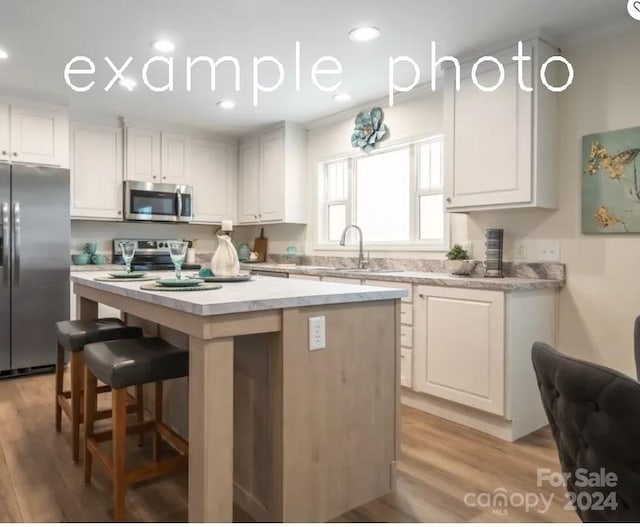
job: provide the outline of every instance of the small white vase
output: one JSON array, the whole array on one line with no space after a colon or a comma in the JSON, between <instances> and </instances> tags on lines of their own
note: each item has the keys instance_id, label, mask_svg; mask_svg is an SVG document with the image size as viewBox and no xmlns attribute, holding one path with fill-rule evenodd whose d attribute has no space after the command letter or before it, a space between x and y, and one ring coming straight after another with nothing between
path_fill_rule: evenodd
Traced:
<instances>
[{"instance_id":1,"label":"small white vase","mask_svg":"<svg viewBox=\"0 0 640 527\"><path fill-rule=\"evenodd\" d=\"M226 277L230 277L239 275L240 267L238 256L236 250L231 241L230 237L227 235L217 235L218 241L218 247L211 260L211 269L215 276Z\"/></svg>"}]
</instances>

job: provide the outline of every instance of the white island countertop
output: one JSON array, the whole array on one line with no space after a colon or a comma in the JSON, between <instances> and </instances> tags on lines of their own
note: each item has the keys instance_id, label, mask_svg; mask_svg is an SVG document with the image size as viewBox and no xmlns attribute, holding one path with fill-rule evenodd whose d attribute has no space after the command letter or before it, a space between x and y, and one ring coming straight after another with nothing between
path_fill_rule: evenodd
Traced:
<instances>
[{"instance_id":1,"label":"white island countertop","mask_svg":"<svg viewBox=\"0 0 640 527\"><path fill-rule=\"evenodd\" d=\"M403 289L388 288L316 281L310 281L259 276L254 276L251 281L236 283L222 283L222 288L217 290L195 291L157 292L142 290L139 286L152 282L106 282L93 280L97 277L106 277L105 270L95 272L72 272L70 278L73 283L103 291L159 305L179 311L202 316L206 316L311 306L339 304L397 299L407 296L407 292ZM174 276L173 272L152 272L154 276Z\"/></svg>"}]
</instances>

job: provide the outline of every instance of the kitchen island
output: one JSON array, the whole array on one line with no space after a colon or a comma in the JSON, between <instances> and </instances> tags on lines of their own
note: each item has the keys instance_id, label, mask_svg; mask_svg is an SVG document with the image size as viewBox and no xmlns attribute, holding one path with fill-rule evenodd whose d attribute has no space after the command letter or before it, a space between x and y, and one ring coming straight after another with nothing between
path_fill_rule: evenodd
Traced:
<instances>
[{"instance_id":1,"label":"kitchen island","mask_svg":"<svg viewBox=\"0 0 640 527\"><path fill-rule=\"evenodd\" d=\"M399 395L400 298L407 293L400 289L260 277L244 283L224 284L220 290L196 292L153 292L140 289L141 282L99 282L94 280L105 272L83 272L70 274L77 300L77 316L84 319L97 318L98 303L118 309L132 322L141 322L146 332L189 343L190 359L188 404L189 468L189 521L231 522L233 502L259 521L326 521L395 489L395 466L398 449ZM326 332L325 348L310 352L309 321L310 317L324 317Z\"/></svg>"}]
</instances>

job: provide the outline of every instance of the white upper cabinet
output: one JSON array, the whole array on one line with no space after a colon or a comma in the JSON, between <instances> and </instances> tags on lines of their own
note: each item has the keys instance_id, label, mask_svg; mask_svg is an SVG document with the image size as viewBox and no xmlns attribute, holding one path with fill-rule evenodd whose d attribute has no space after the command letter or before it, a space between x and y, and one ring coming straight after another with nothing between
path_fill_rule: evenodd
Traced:
<instances>
[{"instance_id":1,"label":"white upper cabinet","mask_svg":"<svg viewBox=\"0 0 640 527\"><path fill-rule=\"evenodd\" d=\"M487 54L494 56L504 65L505 75L503 84L493 92L482 92L473 80L472 71L475 60L462 64L460 70L460 91L455 90L455 69L448 70L445 76L444 103L445 159L445 198L448 212L531 207L556 208L556 191L554 167L555 95L539 82L538 73L542 64L549 57L556 54L558 50L541 40L535 39L524 42L523 54L533 57L533 61L523 62L522 75L524 86L534 87L533 93L520 88L518 78L518 63L511 58L517 54L517 47ZM500 75L497 64L485 60L477 69L477 83L490 88L497 83ZM549 67L549 81L553 78Z\"/></svg>"},{"instance_id":2,"label":"white upper cabinet","mask_svg":"<svg viewBox=\"0 0 640 527\"><path fill-rule=\"evenodd\" d=\"M189 177L189 147L190 139L185 136L161 132L161 182L165 183L185 184Z\"/></svg>"},{"instance_id":3,"label":"white upper cabinet","mask_svg":"<svg viewBox=\"0 0 640 527\"><path fill-rule=\"evenodd\" d=\"M260 211L259 216L261 221L278 221L284 219L285 201L285 196L282 190L285 186L285 166L284 162L285 146L285 133L283 129L279 129L264 135L260 139Z\"/></svg>"},{"instance_id":4,"label":"white upper cabinet","mask_svg":"<svg viewBox=\"0 0 640 527\"><path fill-rule=\"evenodd\" d=\"M237 157L237 150L235 146L203 140L192 140L190 147L190 171L191 177L189 183L194 189L194 223L217 223L235 217L235 184Z\"/></svg>"},{"instance_id":5,"label":"white upper cabinet","mask_svg":"<svg viewBox=\"0 0 640 527\"><path fill-rule=\"evenodd\" d=\"M11 160L10 130L10 108L8 104L0 104L0 161L6 162Z\"/></svg>"},{"instance_id":6,"label":"white upper cabinet","mask_svg":"<svg viewBox=\"0 0 640 527\"><path fill-rule=\"evenodd\" d=\"M126 141L126 154L125 179L136 181L146 181L160 183L161 179L160 174L161 162L160 132L146 129L127 127L125 131Z\"/></svg>"},{"instance_id":7,"label":"white upper cabinet","mask_svg":"<svg viewBox=\"0 0 640 527\"><path fill-rule=\"evenodd\" d=\"M71 219L121 220L123 216L122 212L123 196L123 133L121 128L103 127L84 125L73 125L71 131Z\"/></svg>"},{"instance_id":8,"label":"white upper cabinet","mask_svg":"<svg viewBox=\"0 0 640 527\"><path fill-rule=\"evenodd\" d=\"M254 223L259 220L260 208L260 142L257 140L240 145L239 168L238 223Z\"/></svg>"},{"instance_id":9,"label":"white upper cabinet","mask_svg":"<svg viewBox=\"0 0 640 527\"><path fill-rule=\"evenodd\" d=\"M238 223L267 223L271 222L306 223L305 203L306 173L305 161L306 131L301 125L290 123L282 123L274 128L251 136L243 141L240 147L240 162L238 208Z\"/></svg>"},{"instance_id":10,"label":"white upper cabinet","mask_svg":"<svg viewBox=\"0 0 640 527\"><path fill-rule=\"evenodd\" d=\"M40 106L31 106L20 104L0 104L0 161L10 161L14 163L55 166L65 168L69 166L69 128L68 117L64 109Z\"/></svg>"}]
</instances>

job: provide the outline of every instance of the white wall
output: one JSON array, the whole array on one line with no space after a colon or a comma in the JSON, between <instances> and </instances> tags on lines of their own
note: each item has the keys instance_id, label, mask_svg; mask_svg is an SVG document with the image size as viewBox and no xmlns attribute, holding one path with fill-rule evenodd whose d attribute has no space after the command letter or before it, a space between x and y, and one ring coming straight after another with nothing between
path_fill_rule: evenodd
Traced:
<instances>
[{"instance_id":1,"label":"white wall","mask_svg":"<svg viewBox=\"0 0 640 527\"><path fill-rule=\"evenodd\" d=\"M83 221L71 221L71 252L81 252L85 243L90 242L98 243L98 253L112 253L112 239L117 238L128 238L139 239L150 238L167 239L171 238L197 240L195 247L198 252L210 252L215 250L217 243L213 235L217 227L209 225L186 225L155 223L117 222Z\"/></svg>"},{"instance_id":2,"label":"white wall","mask_svg":"<svg viewBox=\"0 0 640 527\"><path fill-rule=\"evenodd\" d=\"M634 318L640 314L640 235L581 235L581 144L583 135L611 130L640 126L640 31L633 30L564 52L576 70L574 85L560 96L557 119L558 134L557 175L559 182L559 209L555 212L500 212L468 215L469 239L482 244L483 230L488 226L504 228L507 239L558 239L561 243L561 260L567 264L568 281L559 298L559 349L569 354L598 362L623 371L635 377L632 342Z\"/></svg>"}]
</instances>

